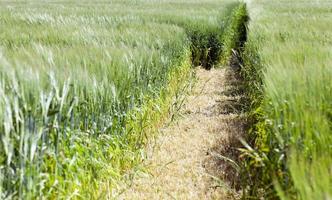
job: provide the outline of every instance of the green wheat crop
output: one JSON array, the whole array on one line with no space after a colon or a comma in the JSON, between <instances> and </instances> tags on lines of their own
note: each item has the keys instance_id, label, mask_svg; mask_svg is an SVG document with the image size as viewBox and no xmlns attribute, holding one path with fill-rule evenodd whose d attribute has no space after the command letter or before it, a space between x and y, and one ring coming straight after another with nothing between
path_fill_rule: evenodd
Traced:
<instances>
[{"instance_id":1,"label":"green wheat crop","mask_svg":"<svg viewBox=\"0 0 332 200\"><path fill-rule=\"evenodd\" d=\"M331 49L332 39L332 2L323 0L313 1L258 1L250 1L249 8L251 19L249 30L249 40L247 48L251 48L257 54L250 54L253 60L251 68L247 70L247 74L254 76L251 81L251 85L254 89L253 96L257 98L263 98L262 103L256 111L261 117L261 122L257 125L256 146L260 155L250 166L260 166L256 170L256 179L251 180L254 188L264 189L268 198L276 197L274 193L269 193L273 184L279 197L283 199L332 199L332 193L332 134L331 125L332 117L332 53ZM258 189L255 194L262 193Z\"/></svg>"}]
</instances>

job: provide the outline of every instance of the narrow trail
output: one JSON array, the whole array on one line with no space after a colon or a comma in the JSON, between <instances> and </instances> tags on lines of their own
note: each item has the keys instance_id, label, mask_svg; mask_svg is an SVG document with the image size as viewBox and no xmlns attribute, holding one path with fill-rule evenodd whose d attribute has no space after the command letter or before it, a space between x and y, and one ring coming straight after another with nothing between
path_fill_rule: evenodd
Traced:
<instances>
[{"instance_id":1,"label":"narrow trail","mask_svg":"<svg viewBox=\"0 0 332 200\"><path fill-rule=\"evenodd\" d=\"M220 69L212 69L208 71L197 67L196 72L197 81L181 112L181 117L167 127L163 128L155 141L149 145L147 159L144 164L148 167L148 173L140 174L134 181L130 188L120 195L120 199L237 199L238 197L235 191L229 186L236 175L236 171L222 156L232 157L236 150L233 148L238 142L237 138L244 132L244 124L243 119L237 107L240 97L239 95L234 94L234 85L236 85L232 70Z\"/></svg>"}]
</instances>

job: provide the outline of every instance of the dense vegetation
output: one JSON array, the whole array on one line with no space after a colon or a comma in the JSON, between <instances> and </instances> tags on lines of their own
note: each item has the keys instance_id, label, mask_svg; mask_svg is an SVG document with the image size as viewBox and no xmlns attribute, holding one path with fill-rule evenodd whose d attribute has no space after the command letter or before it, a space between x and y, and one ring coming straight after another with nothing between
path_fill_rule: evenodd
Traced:
<instances>
[{"instance_id":1,"label":"dense vegetation","mask_svg":"<svg viewBox=\"0 0 332 200\"><path fill-rule=\"evenodd\" d=\"M332 6L329 1L293 1L287 0L277 1L249 0L248 11L251 19L247 30L244 25L249 21L246 5L232 1L201 0L135 0L113 0L108 2L78 1L62 1L0 2L0 199L70 198L79 199L110 198L118 181L135 169L144 157L143 146L156 130L171 114L186 86L192 65L201 65L209 69L218 63L230 64L235 55L241 56L237 60L241 66L240 74L245 87L244 94L249 100L246 105L250 112L248 122L252 127L246 139L239 164L242 168L241 184L245 198L290 199L329 199L332 195L332 159L331 136L332 106L331 30Z\"/></svg>"},{"instance_id":2,"label":"dense vegetation","mask_svg":"<svg viewBox=\"0 0 332 200\"><path fill-rule=\"evenodd\" d=\"M210 67L221 59L220 55L223 50L224 33L230 23L229 18L237 4L230 1L198 1L194 0L170 1L120 1L114 0L109 2L77 1L62 1L0 2L0 130L1 134L0 157L0 199L33 199L38 197L49 198L105 198L112 194L112 188L123 175L134 168L142 160L142 148L151 131L159 125L169 115L176 96L181 92L190 73L191 62Z\"/></svg>"},{"instance_id":3,"label":"dense vegetation","mask_svg":"<svg viewBox=\"0 0 332 200\"><path fill-rule=\"evenodd\" d=\"M331 146L332 138L331 132L332 100L332 70L331 66L332 22L332 2L322 0L316 1L292 1L288 0L276 1L263 1L257 0L250 3L248 7L251 18L249 29L249 37L244 54L245 65L242 72L247 82L247 92L251 99L252 116L256 119L256 124L249 139L255 148L248 148L244 153L250 157L247 163L246 172L251 174L246 180L251 189L250 193L246 196L256 197L262 195L269 199L279 198L284 199L330 199L332 195L332 150Z\"/></svg>"}]
</instances>

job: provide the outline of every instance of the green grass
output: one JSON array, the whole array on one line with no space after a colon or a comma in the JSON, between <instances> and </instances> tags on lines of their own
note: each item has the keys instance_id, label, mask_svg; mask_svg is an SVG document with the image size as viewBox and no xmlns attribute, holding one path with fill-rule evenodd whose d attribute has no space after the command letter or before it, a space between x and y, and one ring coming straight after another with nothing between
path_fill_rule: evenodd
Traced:
<instances>
[{"instance_id":1,"label":"green grass","mask_svg":"<svg viewBox=\"0 0 332 200\"><path fill-rule=\"evenodd\" d=\"M256 152L252 151L248 154L252 157L247 167L251 168L252 173L248 182L252 190L251 196L264 193L265 198L298 199L330 199L332 195L332 174L331 167L332 159L331 136L332 96L332 73L331 62L332 54L331 50L332 38L332 4L328 1L266 1L254 0L248 5L251 18L249 29L249 38L245 54L248 64L244 73L251 88L249 93L253 101L253 106L260 121L255 127L254 132Z\"/></svg>"},{"instance_id":2,"label":"green grass","mask_svg":"<svg viewBox=\"0 0 332 200\"><path fill-rule=\"evenodd\" d=\"M169 115L174 99L183 89L190 73L191 62L209 67L216 63L224 49L224 30L228 30L229 21L228 17L237 4L232 1L199 0L163 1L120 1L115 0L108 2L78 1L23 1L0 2L0 131L1 135L0 156L0 199L68 198L81 199L94 199L110 197L118 181L127 173L135 168L142 159L142 148L149 136Z\"/></svg>"}]
</instances>

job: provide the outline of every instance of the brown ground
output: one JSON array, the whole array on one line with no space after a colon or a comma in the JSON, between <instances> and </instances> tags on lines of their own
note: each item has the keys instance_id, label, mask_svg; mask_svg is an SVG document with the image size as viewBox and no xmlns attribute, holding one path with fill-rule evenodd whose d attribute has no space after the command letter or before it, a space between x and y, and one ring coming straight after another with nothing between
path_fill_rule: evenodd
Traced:
<instances>
[{"instance_id":1,"label":"brown ground","mask_svg":"<svg viewBox=\"0 0 332 200\"><path fill-rule=\"evenodd\" d=\"M144 164L147 168L148 173L142 173L134 179L133 184L120 195L119 199L233 199L237 199L238 195L231 186L237 175L236 169L236 165L222 156L225 156L233 159L237 156L235 147L239 145L238 139L244 131L244 121L239 111L241 108L240 97L236 92L236 88L234 87L237 83L232 70L220 69L212 69L208 71L201 68L197 68L196 73L197 81L191 94L188 98L181 113L182 116L172 124L161 130L158 138L149 145L147 159Z\"/></svg>"}]
</instances>

